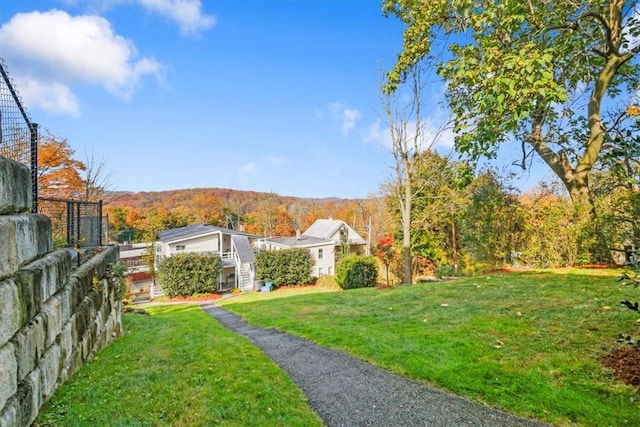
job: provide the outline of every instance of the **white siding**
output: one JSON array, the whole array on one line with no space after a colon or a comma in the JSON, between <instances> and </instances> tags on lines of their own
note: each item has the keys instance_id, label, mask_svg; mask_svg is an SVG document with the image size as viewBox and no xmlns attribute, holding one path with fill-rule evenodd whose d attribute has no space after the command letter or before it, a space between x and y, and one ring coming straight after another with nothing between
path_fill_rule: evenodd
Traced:
<instances>
[{"instance_id":1,"label":"white siding","mask_svg":"<svg viewBox=\"0 0 640 427\"><path fill-rule=\"evenodd\" d=\"M322 269L322 274L333 274L328 271L334 271L335 267L335 250L333 244L326 244L328 245L319 246L311 248L309 250L313 259L314 263L312 274L315 278L320 276L320 269ZM321 258L318 257L319 251L321 248L323 257Z\"/></svg>"},{"instance_id":2,"label":"white siding","mask_svg":"<svg viewBox=\"0 0 640 427\"><path fill-rule=\"evenodd\" d=\"M192 252L196 252L200 253L205 252L219 252L219 235L215 234L214 235L200 236L175 242L169 244L169 252L172 256L177 253ZM176 250L180 246L184 246L184 250Z\"/></svg>"}]
</instances>

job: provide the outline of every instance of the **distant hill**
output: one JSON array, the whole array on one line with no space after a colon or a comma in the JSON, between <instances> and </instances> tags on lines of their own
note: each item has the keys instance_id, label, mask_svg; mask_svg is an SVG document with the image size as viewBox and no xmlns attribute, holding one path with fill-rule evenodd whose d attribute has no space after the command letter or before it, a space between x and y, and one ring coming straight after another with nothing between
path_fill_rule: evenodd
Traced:
<instances>
[{"instance_id":1,"label":"distant hill","mask_svg":"<svg viewBox=\"0 0 640 427\"><path fill-rule=\"evenodd\" d=\"M344 199L335 197L315 198L307 198L291 196L283 196L273 193L238 190L221 188L192 188L160 191L144 192L111 191L105 199L111 207L128 207L144 210L158 205L168 208L188 204L206 199L215 199L222 200L224 204L231 201L243 203L247 209L252 210L260 202L266 200L273 200L279 203L290 204L297 202L302 202L321 205L345 205L362 199Z\"/></svg>"},{"instance_id":2,"label":"distant hill","mask_svg":"<svg viewBox=\"0 0 640 427\"><path fill-rule=\"evenodd\" d=\"M316 219L325 218L343 219L364 236L371 233L374 238L388 232L390 219L385 201L377 198L359 199L344 199L335 197L311 198L284 196L272 193L216 188L195 188L174 190L146 192L113 191L105 196L103 213L108 216L111 229L116 235L124 230L127 233L138 233L137 238L152 235L159 230L173 228L194 223L207 223L235 229L240 227L253 234L269 236L273 235L284 236L295 235L296 230L306 230Z\"/></svg>"}]
</instances>

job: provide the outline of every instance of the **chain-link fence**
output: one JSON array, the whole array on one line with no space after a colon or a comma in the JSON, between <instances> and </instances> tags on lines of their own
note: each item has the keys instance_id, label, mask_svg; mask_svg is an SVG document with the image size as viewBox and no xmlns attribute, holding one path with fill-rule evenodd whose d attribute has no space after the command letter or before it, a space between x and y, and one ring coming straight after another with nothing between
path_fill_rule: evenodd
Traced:
<instances>
[{"instance_id":1,"label":"chain-link fence","mask_svg":"<svg viewBox=\"0 0 640 427\"><path fill-rule=\"evenodd\" d=\"M55 248L67 247L76 249L78 253L78 265L93 254L94 250L102 246L104 240L103 233L108 229L108 219L102 217L102 202L97 202L44 198L38 198L38 126L30 120L13 82L8 73L4 61L0 57L0 155L27 165L31 170L33 202L32 212L48 216L51 220L52 234Z\"/></svg>"},{"instance_id":2,"label":"chain-link fence","mask_svg":"<svg viewBox=\"0 0 640 427\"><path fill-rule=\"evenodd\" d=\"M37 124L31 122L5 66L4 61L0 57L0 156L15 160L28 166L31 170L33 201L32 211L37 212L37 145L38 137Z\"/></svg>"},{"instance_id":3,"label":"chain-link fence","mask_svg":"<svg viewBox=\"0 0 640 427\"><path fill-rule=\"evenodd\" d=\"M78 260L79 264L85 254L90 254L92 249L102 246L103 242L103 234L106 230L105 225L107 218L102 216L102 202L93 202L46 198L39 198L38 213L47 216L51 219L52 236L55 248L67 247L77 249L79 256Z\"/></svg>"}]
</instances>

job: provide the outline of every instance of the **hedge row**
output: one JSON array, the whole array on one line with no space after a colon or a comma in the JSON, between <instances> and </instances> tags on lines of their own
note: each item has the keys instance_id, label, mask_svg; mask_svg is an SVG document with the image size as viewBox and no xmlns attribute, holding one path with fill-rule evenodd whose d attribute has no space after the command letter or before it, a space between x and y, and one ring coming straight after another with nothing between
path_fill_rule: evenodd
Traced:
<instances>
[{"instance_id":1,"label":"hedge row","mask_svg":"<svg viewBox=\"0 0 640 427\"><path fill-rule=\"evenodd\" d=\"M163 260L158 269L158 280L165 292L170 297L183 296L190 296L197 293L211 293L217 290L218 279L222 268L222 263L219 257L215 254L184 253L172 256Z\"/></svg>"},{"instance_id":2,"label":"hedge row","mask_svg":"<svg viewBox=\"0 0 640 427\"><path fill-rule=\"evenodd\" d=\"M308 250L298 248L293 249L279 250L267 250L258 252L256 258L256 276L258 280L262 280L266 282L271 282L276 286L298 284L308 284L312 282L311 272L313 264L313 260Z\"/></svg>"},{"instance_id":3,"label":"hedge row","mask_svg":"<svg viewBox=\"0 0 640 427\"><path fill-rule=\"evenodd\" d=\"M350 289L366 287L376 287L378 275L377 263L375 258L371 256L354 255L350 255L341 259L336 266L336 282L344 289Z\"/></svg>"}]
</instances>

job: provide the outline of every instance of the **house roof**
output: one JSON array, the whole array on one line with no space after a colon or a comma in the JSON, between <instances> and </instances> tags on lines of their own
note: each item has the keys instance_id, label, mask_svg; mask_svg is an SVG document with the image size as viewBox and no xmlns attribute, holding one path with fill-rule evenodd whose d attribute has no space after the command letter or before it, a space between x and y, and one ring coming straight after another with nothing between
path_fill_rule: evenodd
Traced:
<instances>
[{"instance_id":1,"label":"house roof","mask_svg":"<svg viewBox=\"0 0 640 427\"><path fill-rule=\"evenodd\" d=\"M344 223L343 221L330 219L317 219L302 235L315 237L320 238L330 238Z\"/></svg>"},{"instance_id":2,"label":"house roof","mask_svg":"<svg viewBox=\"0 0 640 427\"><path fill-rule=\"evenodd\" d=\"M308 236L327 239L332 237L343 225L346 226L349 231L349 243L354 244L366 244L366 241L359 236L351 227L342 220L324 219L317 219L303 234L303 236ZM338 240L334 243L340 243Z\"/></svg>"},{"instance_id":3,"label":"house roof","mask_svg":"<svg viewBox=\"0 0 640 427\"><path fill-rule=\"evenodd\" d=\"M255 262L255 253L251 245L247 236L236 235L232 235L231 238L237 254L239 259L241 263L251 263Z\"/></svg>"},{"instance_id":4,"label":"house roof","mask_svg":"<svg viewBox=\"0 0 640 427\"><path fill-rule=\"evenodd\" d=\"M139 249L121 250L119 252L119 259L125 259L141 257L147 254L147 247Z\"/></svg>"},{"instance_id":5,"label":"house roof","mask_svg":"<svg viewBox=\"0 0 640 427\"><path fill-rule=\"evenodd\" d=\"M249 234L240 232L233 230L215 226L202 224L197 224L163 231L159 232L158 235L159 240L163 242L170 242L182 240L198 236L218 233L222 233L232 235L249 236Z\"/></svg>"},{"instance_id":6,"label":"house roof","mask_svg":"<svg viewBox=\"0 0 640 427\"><path fill-rule=\"evenodd\" d=\"M294 237L286 237L268 238L263 240L266 242L284 247L291 248L305 248L317 246L330 245L335 245L335 243L332 239L328 239L313 237L311 236L301 235L300 238Z\"/></svg>"}]
</instances>

